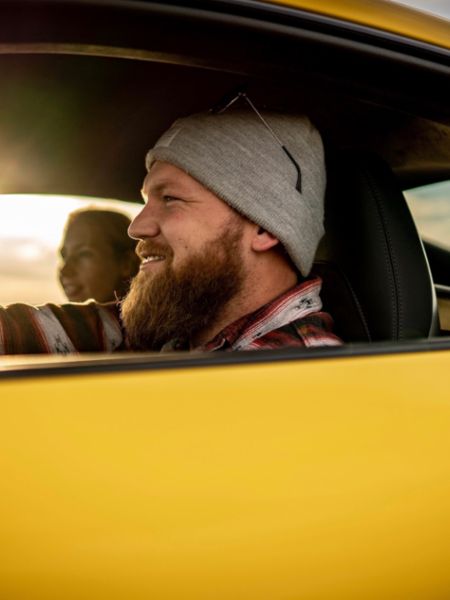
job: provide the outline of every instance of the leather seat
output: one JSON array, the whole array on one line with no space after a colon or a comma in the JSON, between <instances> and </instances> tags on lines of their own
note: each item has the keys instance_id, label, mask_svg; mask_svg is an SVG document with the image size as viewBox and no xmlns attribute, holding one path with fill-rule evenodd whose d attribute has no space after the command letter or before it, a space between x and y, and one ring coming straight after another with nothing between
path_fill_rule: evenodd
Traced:
<instances>
[{"instance_id":1,"label":"leather seat","mask_svg":"<svg viewBox=\"0 0 450 600\"><path fill-rule=\"evenodd\" d=\"M429 267L422 243L403 195L390 168L377 156L346 151L327 156L328 178L325 217L326 233L319 249L313 271L323 278L322 296L324 307L335 319L335 332L346 342L353 342L426 338L438 332L438 321L434 288Z\"/></svg>"}]
</instances>

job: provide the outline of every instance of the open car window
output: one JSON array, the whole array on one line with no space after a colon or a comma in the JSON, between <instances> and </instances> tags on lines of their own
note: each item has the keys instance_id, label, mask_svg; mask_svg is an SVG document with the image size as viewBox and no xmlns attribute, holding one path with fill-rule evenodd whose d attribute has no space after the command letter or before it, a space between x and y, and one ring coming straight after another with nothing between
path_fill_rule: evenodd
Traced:
<instances>
[{"instance_id":1,"label":"open car window","mask_svg":"<svg viewBox=\"0 0 450 600\"><path fill-rule=\"evenodd\" d=\"M121 3L106 9L81 2L68 3L63 16L55 2L49 12L38 11L39 2L29 2L29 28L17 29L17 47L12 42L14 27L4 31L5 46L0 57L0 140L0 192L21 203L17 193L43 194L49 199L58 194L118 198L136 203L143 177L145 153L177 117L208 110L233 91L244 87L257 107L283 113L307 114L323 136L327 157L335 154L345 162L335 170L349 178L368 165L355 162L369 155L380 159L400 189L419 186L439 169L447 170L450 163L448 143L449 126L445 82L448 53L442 41L442 23L428 20L430 29L426 36L408 38L408 30L364 25L364 9L356 20L305 10L238 0L229 3L206 2L202 10L194 3ZM365 248L366 241L376 237L363 229L372 223L373 198L367 185L362 194L356 178L339 182L330 194L334 223L327 222L328 239L318 272L323 275L322 297L324 310L332 315L340 338L349 343L426 339L440 334L434 319L433 287L418 248L412 259L420 266L411 270L425 276L424 286L410 285L391 302L389 292L374 306L375 291L397 289L408 269L404 262L390 259L390 252L404 251L401 221L385 239L394 243L393 248ZM63 301L56 277L58 247L65 216L54 226L47 217L60 212L52 207L43 210L22 208L37 238L33 239L2 220L4 259L0 273L3 278L0 303ZM380 175L382 199L398 198L393 185L384 188L386 170L369 160L369 169ZM403 324L402 319L410 309L421 323ZM338 257L343 241L354 240L354 246ZM18 275L17 260L21 260L29 284ZM8 3L12 23L21 21L12 4ZM402 303L412 289L417 290L414 303ZM103 27L105 12L111 17L107 28ZM350 203L341 209L341 201L352 195ZM369 203L359 211L359 197ZM373 258L387 261L382 265L371 262ZM134 214L130 203L124 212ZM368 273L380 279L371 283ZM350 305L341 303L343 295Z\"/></svg>"}]
</instances>

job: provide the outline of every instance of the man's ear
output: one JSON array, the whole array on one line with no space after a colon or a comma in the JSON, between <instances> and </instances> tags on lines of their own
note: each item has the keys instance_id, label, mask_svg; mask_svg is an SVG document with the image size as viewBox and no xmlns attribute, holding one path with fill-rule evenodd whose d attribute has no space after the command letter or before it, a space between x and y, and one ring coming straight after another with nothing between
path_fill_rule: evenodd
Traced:
<instances>
[{"instance_id":1,"label":"man's ear","mask_svg":"<svg viewBox=\"0 0 450 600\"><path fill-rule=\"evenodd\" d=\"M280 243L278 239L270 233L261 227L258 227L253 237L251 247L253 251L258 252L263 252L268 250Z\"/></svg>"}]
</instances>

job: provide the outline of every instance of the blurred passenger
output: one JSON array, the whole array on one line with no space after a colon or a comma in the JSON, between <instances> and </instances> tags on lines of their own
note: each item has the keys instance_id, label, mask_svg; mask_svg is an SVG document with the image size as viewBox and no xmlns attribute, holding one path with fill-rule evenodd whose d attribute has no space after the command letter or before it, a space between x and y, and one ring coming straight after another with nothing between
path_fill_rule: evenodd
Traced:
<instances>
[{"instance_id":1,"label":"blurred passenger","mask_svg":"<svg viewBox=\"0 0 450 600\"><path fill-rule=\"evenodd\" d=\"M82 302L91 298L99 302L113 301L121 298L127 293L130 282L139 269L139 260L135 252L136 241L130 238L127 233L130 220L126 215L116 211L91 208L77 210L70 214L65 227L60 253L62 261L59 270L59 280L68 299L73 302Z\"/></svg>"}]
</instances>

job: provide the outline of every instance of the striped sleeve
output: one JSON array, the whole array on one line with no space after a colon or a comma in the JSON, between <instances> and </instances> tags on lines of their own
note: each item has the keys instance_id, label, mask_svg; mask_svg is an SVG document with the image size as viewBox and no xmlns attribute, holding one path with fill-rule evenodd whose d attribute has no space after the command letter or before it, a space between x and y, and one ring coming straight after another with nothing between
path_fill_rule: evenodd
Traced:
<instances>
[{"instance_id":1,"label":"striped sleeve","mask_svg":"<svg viewBox=\"0 0 450 600\"><path fill-rule=\"evenodd\" d=\"M82 352L109 352L120 348L123 342L123 337L118 308L114 303L101 305L94 302L87 303L59 305L49 304L38 306L33 306L25 304L14 304L0 308L0 354L66 354Z\"/></svg>"}]
</instances>

